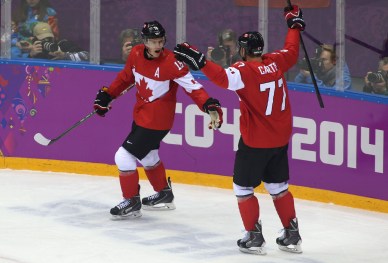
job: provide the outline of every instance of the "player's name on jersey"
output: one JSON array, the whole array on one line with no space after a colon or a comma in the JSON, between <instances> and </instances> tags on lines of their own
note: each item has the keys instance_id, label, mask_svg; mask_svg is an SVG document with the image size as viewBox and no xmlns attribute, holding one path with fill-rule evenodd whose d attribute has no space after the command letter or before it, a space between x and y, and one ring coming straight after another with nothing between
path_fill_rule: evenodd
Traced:
<instances>
[{"instance_id":1,"label":"player's name on jersey","mask_svg":"<svg viewBox=\"0 0 388 263\"><path fill-rule=\"evenodd\" d=\"M262 75L274 73L278 71L278 69L276 65L277 64L273 62L273 63L270 64L266 66L267 65L259 66L258 68L260 72Z\"/></svg>"}]
</instances>

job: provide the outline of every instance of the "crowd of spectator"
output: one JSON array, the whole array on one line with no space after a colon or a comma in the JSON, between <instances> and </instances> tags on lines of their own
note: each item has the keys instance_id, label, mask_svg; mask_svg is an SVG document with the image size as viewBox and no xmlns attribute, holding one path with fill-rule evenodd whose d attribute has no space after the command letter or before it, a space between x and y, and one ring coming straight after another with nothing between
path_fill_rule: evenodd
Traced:
<instances>
[{"instance_id":1,"label":"crowd of spectator","mask_svg":"<svg viewBox=\"0 0 388 263\"><path fill-rule=\"evenodd\" d=\"M85 61L89 61L89 52L81 49L77 45L70 41L65 39L60 39L58 24L57 13L52 7L49 0L22 0L18 9L13 12L11 27L12 32L11 41L11 58L15 59L20 58L31 58L57 60Z\"/></svg>"},{"instance_id":2,"label":"crowd of spectator","mask_svg":"<svg viewBox=\"0 0 388 263\"><path fill-rule=\"evenodd\" d=\"M11 58L24 58L28 57L33 47L34 38L33 33L33 28L37 22L43 22L48 23L50 27L55 39L58 39L59 35L58 23L57 14L55 10L51 7L49 0L22 0L19 9L15 11L12 17L12 35Z\"/></svg>"},{"instance_id":3,"label":"crowd of spectator","mask_svg":"<svg viewBox=\"0 0 388 263\"><path fill-rule=\"evenodd\" d=\"M11 30L11 58L15 59L22 58L46 59L55 60L89 61L89 52L70 40L60 38L57 12L52 6L49 0L20 0L20 3L12 13ZM362 84L352 86L352 78L348 66L345 61L342 68L343 76L343 87L338 87L336 80L337 66L337 57L335 45L323 44L319 46L315 55L311 57L312 74L308 68L305 60L300 60L298 72L293 81L298 83L313 84L311 75L314 74L318 87L322 88L346 90L356 90L379 95L388 95L388 35L383 44L382 50L376 71L367 72L363 79L359 78ZM214 45L207 48L206 58L226 68L240 60L237 34L234 30L227 28L218 32ZM125 64L127 57L135 45L142 44L139 30L132 28L122 30L119 36L120 56L109 61L117 64Z\"/></svg>"}]
</instances>

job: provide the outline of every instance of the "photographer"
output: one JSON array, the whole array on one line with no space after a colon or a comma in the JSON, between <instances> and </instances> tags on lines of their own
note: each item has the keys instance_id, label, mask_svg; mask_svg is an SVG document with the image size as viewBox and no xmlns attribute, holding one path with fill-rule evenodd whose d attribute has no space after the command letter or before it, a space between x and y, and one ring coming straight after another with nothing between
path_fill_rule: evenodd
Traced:
<instances>
[{"instance_id":1,"label":"photographer","mask_svg":"<svg viewBox=\"0 0 388 263\"><path fill-rule=\"evenodd\" d=\"M84 51L76 46L71 42L65 39L58 41L54 41L54 35L48 23L41 22L37 22L33 27L33 35L34 37L31 50L29 54L29 58L34 58L56 60L86 61L90 60L88 51Z\"/></svg>"},{"instance_id":2,"label":"photographer","mask_svg":"<svg viewBox=\"0 0 388 263\"><path fill-rule=\"evenodd\" d=\"M365 77L365 85L363 88L363 92L382 95L388 95L388 57L385 57L379 61L378 71L376 72L368 72L366 76Z\"/></svg>"},{"instance_id":3,"label":"photographer","mask_svg":"<svg viewBox=\"0 0 388 263\"><path fill-rule=\"evenodd\" d=\"M237 35L232 29L226 29L218 33L218 47L208 47L207 54L206 52L207 59L212 61L224 68L228 67L236 62L242 60L238 53L237 39Z\"/></svg>"},{"instance_id":4,"label":"photographer","mask_svg":"<svg viewBox=\"0 0 388 263\"><path fill-rule=\"evenodd\" d=\"M311 58L311 63L316 80L319 87L326 88L335 88L336 84L336 54L333 45L323 44L316 51L316 56L313 58ZM312 84L312 79L309 71L308 70L306 61L302 60L299 64L300 68L300 72L298 74L295 78L295 82L302 83ZM348 91L351 87L351 78L348 66L345 64L343 69L344 73L344 85L343 89Z\"/></svg>"},{"instance_id":5,"label":"photographer","mask_svg":"<svg viewBox=\"0 0 388 263\"><path fill-rule=\"evenodd\" d=\"M20 0L18 8L12 13L12 23L15 23L12 27L12 33L16 32L13 40L17 41L12 43L11 58L27 58L32 49L32 44L33 34L32 29L34 24L38 22L45 22L49 24L52 32L57 40L59 34L57 12L52 8L49 0Z\"/></svg>"},{"instance_id":6,"label":"photographer","mask_svg":"<svg viewBox=\"0 0 388 263\"><path fill-rule=\"evenodd\" d=\"M139 31L136 29L124 29L120 34L119 39L121 47L121 53L122 55L121 60L119 63L121 64L126 62L129 54L133 47L139 44L143 43L140 36Z\"/></svg>"}]
</instances>

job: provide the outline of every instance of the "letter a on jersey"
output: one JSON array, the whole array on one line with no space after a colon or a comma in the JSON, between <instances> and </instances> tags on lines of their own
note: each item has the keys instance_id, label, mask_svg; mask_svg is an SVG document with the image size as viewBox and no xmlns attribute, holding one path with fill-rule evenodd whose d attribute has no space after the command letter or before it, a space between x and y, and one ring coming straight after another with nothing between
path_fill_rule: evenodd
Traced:
<instances>
[{"instance_id":1,"label":"letter a on jersey","mask_svg":"<svg viewBox=\"0 0 388 263\"><path fill-rule=\"evenodd\" d=\"M160 78L159 77L159 66L155 72L154 77Z\"/></svg>"}]
</instances>

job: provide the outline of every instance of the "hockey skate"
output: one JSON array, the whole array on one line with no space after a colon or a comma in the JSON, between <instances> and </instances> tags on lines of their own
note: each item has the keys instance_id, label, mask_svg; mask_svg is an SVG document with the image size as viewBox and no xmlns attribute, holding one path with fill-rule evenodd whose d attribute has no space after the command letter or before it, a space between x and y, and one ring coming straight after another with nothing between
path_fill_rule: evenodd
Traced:
<instances>
[{"instance_id":1,"label":"hockey skate","mask_svg":"<svg viewBox=\"0 0 388 263\"><path fill-rule=\"evenodd\" d=\"M278 245L279 249L287 252L296 253L302 253L301 245L302 241L301 237L299 233L298 224L297 218L294 218L294 219L290 221L290 227L283 229L283 235L275 240Z\"/></svg>"},{"instance_id":2,"label":"hockey skate","mask_svg":"<svg viewBox=\"0 0 388 263\"><path fill-rule=\"evenodd\" d=\"M153 195L143 198L142 201L143 209L146 210L173 210L176 208L174 202L173 204L174 196L171 187L171 182L169 177L168 179L168 185L162 190Z\"/></svg>"},{"instance_id":3,"label":"hockey skate","mask_svg":"<svg viewBox=\"0 0 388 263\"><path fill-rule=\"evenodd\" d=\"M138 195L129 199L125 199L120 203L116 206L111 209L110 212L112 216L112 220L119 220L133 218L141 217L142 216L141 211L141 207L140 196Z\"/></svg>"},{"instance_id":4,"label":"hockey skate","mask_svg":"<svg viewBox=\"0 0 388 263\"><path fill-rule=\"evenodd\" d=\"M264 255L266 254L266 250L264 247L266 243L265 242L262 232L262 228L261 221L259 221L259 222L255 224L255 230L249 231L248 230L244 238L238 240L237 243L238 246L240 251L246 253L260 255Z\"/></svg>"}]
</instances>

